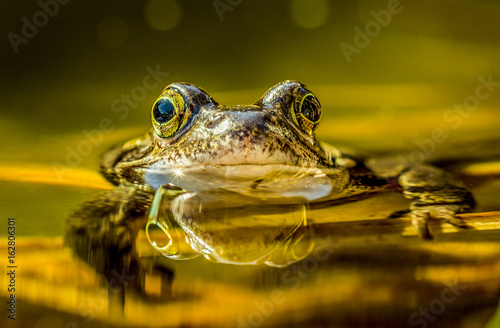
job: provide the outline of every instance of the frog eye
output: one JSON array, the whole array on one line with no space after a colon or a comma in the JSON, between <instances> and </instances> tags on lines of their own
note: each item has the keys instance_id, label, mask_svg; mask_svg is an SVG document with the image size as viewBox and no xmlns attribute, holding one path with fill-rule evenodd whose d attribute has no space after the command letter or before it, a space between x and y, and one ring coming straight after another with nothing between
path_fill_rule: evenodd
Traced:
<instances>
[{"instance_id":1,"label":"frog eye","mask_svg":"<svg viewBox=\"0 0 500 328\"><path fill-rule=\"evenodd\" d=\"M322 109L320 104L316 97L312 93L300 92L300 90L297 98L296 98L291 107L291 115L293 120L296 125L309 135L311 135L317 127L321 119L322 115ZM303 94L303 96L299 95Z\"/></svg>"},{"instance_id":2,"label":"frog eye","mask_svg":"<svg viewBox=\"0 0 500 328\"><path fill-rule=\"evenodd\" d=\"M152 108L151 116L154 129L158 136L164 138L168 138L172 136L184 126L190 117L191 113L188 106L187 107L183 97L173 89L166 89L155 102Z\"/></svg>"},{"instance_id":3,"label":"frog eye","mask_svg":"<svg viewBox=\"0 0 500 328\"><path fill-rule=\"evenodd\" d=\"M312 92L307 89L305 85L299 82L290 80L281 82L270 88L256 104L258 105L263 104L278 108L284 113L287 118L291 120L296 127L308 135L312 136L320 121L322 116L322 110L321 105Z\"/></svg>"}]
</instances>

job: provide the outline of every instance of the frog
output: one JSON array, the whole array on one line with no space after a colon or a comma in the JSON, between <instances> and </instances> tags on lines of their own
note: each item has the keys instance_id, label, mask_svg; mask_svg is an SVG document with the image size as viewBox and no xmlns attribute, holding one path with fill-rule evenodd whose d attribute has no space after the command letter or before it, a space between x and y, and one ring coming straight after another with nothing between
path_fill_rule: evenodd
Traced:
<instances>
[{"instance_id":1,"label":"frog","mask_svg":"<svg viewBox=\"0 0 500 328\"><path fill-rule=\"evenodd\" d=\"M399 192L408 200L408 209L396 213L390 217L410 216L412 225L422 239L432 239L428 226L431 219L440 219L460 228L468 227L457 214L473 210L475 203L472 193L448 172L428 164L402 163L378 165L367 156L352 150L327 144L318 140L316 132L323 115L323 109L319 100L305 85L297 81L287 80L270 87L253 105L221 105L201 87L187 83L173 83L167 86L154 103L150 113L152 126L143 136L114 147L104 153L101 159L101 172L108 181L117 186L127 186L148 194L154 194L166 186L174 187L191 192L202 192L220 189L261 198L280 198L301 197L312 203L325 203L336 204L348 202L386 192Z\"/></svg>"}]
</instances>

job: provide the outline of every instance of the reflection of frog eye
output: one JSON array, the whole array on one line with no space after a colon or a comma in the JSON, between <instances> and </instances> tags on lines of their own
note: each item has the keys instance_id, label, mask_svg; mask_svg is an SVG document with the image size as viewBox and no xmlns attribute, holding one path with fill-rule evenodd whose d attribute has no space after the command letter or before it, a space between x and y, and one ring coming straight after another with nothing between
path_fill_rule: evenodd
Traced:
<instances>
[{"instance_id":1,"label":"reflection of frog eye","mask_svg":"<svg viewBox=\"0 0 500 328\"><path fill-rule=\"evenodd\" d=\"M322 116L322 109L320 104L316 97L311 93L306 93L302 98L298 98L293 104L291 110L293 119L296 125L300 127L304 131L308 134L311 135L317 127Z\"/></svg>"},{"instance_id":2,"label":"reflection of frog eye","mask_svg":"<svg viewBox=\"0 0 500 328\"><path fill-rule=\"evenodd\" d=\"M151 114L152 121L156 134L163 138L168 138L172 136L185 125L190 116L190 111L186 105L183 97L173 89L166 89L157 100L153 106Z\"/></svg>"}]
</instances>

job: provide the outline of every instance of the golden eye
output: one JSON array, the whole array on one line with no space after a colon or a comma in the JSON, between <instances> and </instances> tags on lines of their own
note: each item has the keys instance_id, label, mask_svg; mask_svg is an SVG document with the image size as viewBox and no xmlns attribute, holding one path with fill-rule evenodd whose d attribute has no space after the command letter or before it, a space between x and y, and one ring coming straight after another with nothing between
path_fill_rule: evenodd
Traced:
<instances>
[{"instance_id":1,"label":"golden eye","mask_svg":"<svg viewBox=\"0 0 500 328\"><path fill-rule=\"evenodd\" d=\"M190 117L190 111L186 105L183 97L173 89L166 89L154 103L151 113L152 122L157 135L163 138L168 138L172 136L184 126Z\"/></svg>"},{"instance_id":2,"label":"golden eye","mask_svg":"<svg viewBox=\"0 0 500 328\"><path fill-rule=\"evenodd\" d=\"M291 110L294 123L310 136L318 126L322 116L322 109L320 104L316 97L312 93L308 93L303 96L298 98L293 104Z\"/></svg>"}]
</instances>

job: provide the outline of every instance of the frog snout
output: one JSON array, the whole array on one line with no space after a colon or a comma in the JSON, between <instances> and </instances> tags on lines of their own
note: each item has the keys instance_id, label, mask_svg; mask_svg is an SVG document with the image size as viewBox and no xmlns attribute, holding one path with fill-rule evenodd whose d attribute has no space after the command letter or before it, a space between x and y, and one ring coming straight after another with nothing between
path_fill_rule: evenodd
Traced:
<instances>
[{"instance_id":1,"label":"frog snout","mask_svg":"<svg viewBox=\"0 0 500 328\"><path fill-rule=\"evenodd\" d=\"M217 113L210 117L206 124L206 128L213 130L213 134L220 134L224 132L229 128L231 124L227 117L225 113Z\"/></svg>"},{"instance_id":2,"label":"frog snout","mask_svg":"<svg viewBox=\"0 0 500 328\"><path fill-rule=\"evenodd\" d=\"M206 128L210 130L213 135L225 134L236 131L241 131L254 129L257 127L263 128L266 114L253 111L240 111L236 112L226 111L215 113L205 123Z\"/></svg>"}]
</instances>

